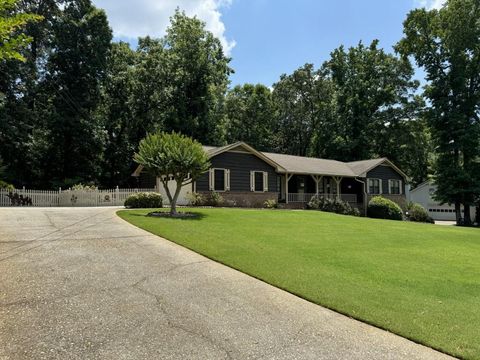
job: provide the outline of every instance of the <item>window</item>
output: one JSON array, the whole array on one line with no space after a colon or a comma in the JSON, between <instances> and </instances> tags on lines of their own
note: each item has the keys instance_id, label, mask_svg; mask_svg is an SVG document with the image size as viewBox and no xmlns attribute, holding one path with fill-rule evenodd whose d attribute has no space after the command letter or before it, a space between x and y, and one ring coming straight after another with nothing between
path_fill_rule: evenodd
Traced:
<instances>
[{"instance_id":1,"label":"window","mask_svg":"<svg viewBox=\"0 0 480 360\"><path fill-rule=\"evenodd\" d=\"M251 191L258 192L267 192L268 190L268 174L267 172L259 171L251 171L250 176L251 174L250 186L251 184Z\"/></svg>"},{"instance_id":2,"label":"window","mask_svg":"<svg viewBox=\"0 0 480 360\"><path fill-rule=\"evenodd\" d=\"M209 172L209 187L210 191L226 191L230 190L230 170L226 169L212 168Z\"/></svg>"},{"instance_id":3,"label":"window","mask_svg":"<svg viewBox=\"0 0 480 360\"><path fill-rule=\"evenodd\" d=\"M381 192L381 180L379 179L375 179L371 178L369 179L368 180L368 193L371 194L380 194Z\"/></svg>"},{"instance_id":4,"label":"window","mask_svg":"<svg viewBox=\"0 0 480 360\"><path fill-rule=\"evenodd\" d=\"M401 188L401 182L400 180L390 179L389 182L389 193L392 194L400 194L402 193Z\"/></svg>"}]
</instances>

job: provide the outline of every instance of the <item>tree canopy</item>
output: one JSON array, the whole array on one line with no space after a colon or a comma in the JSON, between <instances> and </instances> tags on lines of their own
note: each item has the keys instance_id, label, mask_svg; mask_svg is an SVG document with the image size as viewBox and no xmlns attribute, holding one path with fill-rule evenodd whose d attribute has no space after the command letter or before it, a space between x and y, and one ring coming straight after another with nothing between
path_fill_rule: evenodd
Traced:
<instances>
[{"instance_id":1,"label":"tree canopy","mask_svg":"<svg viewBox=\"0 0 480 360\"><path fill-rule=\"evenodd\" d=\"M186 182L190 182L197 179L202 174L207 171L210 165L208 155L203 149L201 144L189 137L176 133L171 133L159 132L161 133L148 134L145 139L140 141L138 152L134 156L135 161L142 166L146 170L160 179L163 185L170 203L171 210L171 214L176 214L176 203L182 187ZM172 194L169 187L169 181L175 182L175 189Z\"/></svg>"},{"instance_id":2,"label":"tree canopy","mask_svg":"<svg viewBox=\"0 0 480 360\"><path fill-rule=\"evenodd\" d=\"M420 67L425 70L427 83L424 94L431 104L426 113L436 150L435 181L438 187L436 196L442 203L455 203L457 210L457 218L460 218L460 202L465 206L465 222L470 223L469 207L479 197L480 191L480 23L480 3L475 0L449 0L441 10L417 9L409 13L404 25L404 37L398 44L396 49L406 57L411 55Z\"/></svg>"},{"instance_id":3,"label":"tree canopy","mask_svg":"<svg viewBox=\"0 0 480 360\"><path fill-rule=\"evenodd\" d=\"M308 63L287 74L282 74L275 84L242 84L229 88L230 58L224 54L220 41L206 29L205 23L178 10L172 15L166 34L160 38L142 37L134 49L128 43L114 42L106 15L89 0L25 0L21 1L5 0L0 11L1 51L8 50L10 55L0 55L0 156L5 160L4 179L18 186L46 188L71 185L80 182L112 187L135 185L130 176L135 166L133 157L139 143L148 133L171 132L181 133L207 145L221 145L242 140L261 150L349 161L386 156L411 176L414 186L434 175L438 186L438 199L444 202L469 205L479 204L479 75L479 5L477 0L449 0L441 10L416 9L409 14L404 25L404 36L395 49L397 53L382 49L378 40L348 48L339 45L319 67ZM411 61L425 70L427 87L420 90Z\"/></svg>"},{"instance_id":4,"label":"tree canopy","mask_svg":"<svg viewBox=\"0 0 480 360\"><path fill-rule=\"evenodd\" d=\"M25 28L28 23L39 21L43 19L41 16L34 14L26 13L17 11L16 6L18 0L2 0L0 3L0 60L15 59L15 60L26 61L25 57L19 52L23 49L32 41L31 37L20 31Z\"/></svg>"}]
</instances>

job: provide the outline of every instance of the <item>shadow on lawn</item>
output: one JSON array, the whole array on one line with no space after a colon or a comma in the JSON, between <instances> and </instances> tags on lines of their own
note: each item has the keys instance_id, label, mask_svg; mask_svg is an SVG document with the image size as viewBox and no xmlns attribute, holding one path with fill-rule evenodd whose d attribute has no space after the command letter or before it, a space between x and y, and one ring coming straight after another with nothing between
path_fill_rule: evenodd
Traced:
<instances>
[{"instance_id":1,"label":"shadow on lawn","mask_svg":"<svg viewBox=\"0 0 480 360\"><path fill-rule=\"evenodd\" d=\"M135 217L144 217L153 218L166 219L182 221L198 221L204 219L207 215L197 212L183 212L179 211L177 216L172 216L169 214L169 210L156 210L145 214L131 213L130 216Z\"/></svg>"}]
</instances>

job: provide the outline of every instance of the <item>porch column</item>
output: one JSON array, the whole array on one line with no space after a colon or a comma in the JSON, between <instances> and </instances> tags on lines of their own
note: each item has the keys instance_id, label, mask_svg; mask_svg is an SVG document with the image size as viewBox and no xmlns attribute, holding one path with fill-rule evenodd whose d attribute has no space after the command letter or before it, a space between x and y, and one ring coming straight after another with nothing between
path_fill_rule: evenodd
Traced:
<instances>
[{"instance_id":1,"label":"porch column","mask_svg":"<svg viewBox=\"0 0 480 360\"><path fill-rule=\"evenodd\" d=\"M323 177L324 176L315 175L311 175L311 176L315 182L316 184L316 194L318 197L319 193L319 184Z\"/></svg>"},{"instance_id":2,"label":"porch column","mask_svg":"<svg viewBox=\"0 0 480 360\"><path fill-rule=\"evenodd\" d=\"M291 174L285 173L285 196L286 204L288 204L288 185L289 181L293 175L294 174Z\"/></svg>"},{"instance_id":3,"label":"porch column","mask_svg":"<svg viewBox=\"0 0 480 360\"><path fill-rule=\"evenodd\" d=\"M340 185L342 178L343 177L333 177L334 181L336 182L337 194L337 199L340 199L341 198L340 193Z\"/></svg>"}]
</instances>

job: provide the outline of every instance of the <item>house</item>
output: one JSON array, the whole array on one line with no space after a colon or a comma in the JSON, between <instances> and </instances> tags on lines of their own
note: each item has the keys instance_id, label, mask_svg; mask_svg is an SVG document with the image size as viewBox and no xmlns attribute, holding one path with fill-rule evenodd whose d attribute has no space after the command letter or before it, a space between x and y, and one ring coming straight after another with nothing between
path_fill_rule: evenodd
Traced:
<instances>
[{"instance_id":1,"label":"house","mask_svg":"<svg viewBox=\"0 0 480 360\"><path fill-rule=\"evenodd\" d=\"M402 171L386 158L349 162L263 152L258 151L244 142L239 142L221 147L203 146L210 158L211 168L198 179L183 187L179 204L187 202L187 194L192 191L200 193L220 192L227 204L251 207L260 207L267 199L273 199L283 203L288 207L303 207L315 195L332 198L337 197L364 211L369 200L376 195L381 195L394 201L402 207L406 204L405 191L408 178ZM138 177L147 176L140 165L132 175ZM156 184L162 193L159 179L157 179ZM139 181L145 186L145 179Z\"/></svg>"},{"instance_id":2,"label":"house","mask_svg":"<svg viewBox=\"0 0 480 360\"><path fill-rule=\"evenodd\" d=\"M435 220L456 221L456 216L455 209L454 205L445 204L441 204L433 198L436 191L437 187L432 181L428 180L418 185L415 189L411 190L409 195L408 200L419 204L423 206L427 210L430 217ZM463 213L463 206L462 211Z\"/></svg>"}]
</instances>

